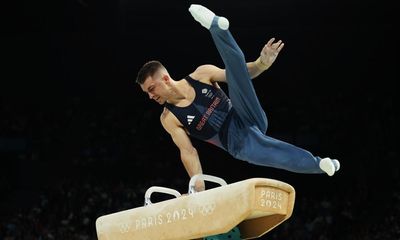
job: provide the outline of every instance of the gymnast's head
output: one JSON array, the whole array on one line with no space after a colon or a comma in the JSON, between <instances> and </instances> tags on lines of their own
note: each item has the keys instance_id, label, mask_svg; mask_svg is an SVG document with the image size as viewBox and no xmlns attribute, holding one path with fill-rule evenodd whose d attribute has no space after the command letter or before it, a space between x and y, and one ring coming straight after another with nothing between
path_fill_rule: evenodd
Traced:
<instances>
[{"instance_id":1,"label":"gymnast's head","mask_svg":"<svg viewBox=\"0 0 400 240\"><path fill-rule=\"evenodd\" d=\"M143 91L148 94L149 98L152 99L161 105L165 103L171 94L171 82L173 81L165 67L158 61L153 60L144 64L139 71L136 79L136 83L138 83Z\"/></svg>"}]
</instances>

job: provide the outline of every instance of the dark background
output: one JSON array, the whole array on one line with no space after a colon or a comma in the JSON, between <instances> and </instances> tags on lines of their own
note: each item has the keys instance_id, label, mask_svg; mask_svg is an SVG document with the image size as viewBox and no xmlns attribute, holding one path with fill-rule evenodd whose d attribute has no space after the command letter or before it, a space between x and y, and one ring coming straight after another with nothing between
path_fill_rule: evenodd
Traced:
<instances>
[{"instance_id":1,"label":"dark background","mask_svg":"<svg viewBox=\"0 0 400 240\"><path fill-rule=\"evenodd\" d=\"M254 177L267 177L287 182L296 188L296 203L293 216L262 239L400 239L400 195L396 97L398 76L398 42L394 35L398 32L395 17L398 9L390 1L276 1L249 0L245 1L117 1L72 0L68 1L17 3L3 6L1 27L0 132L0 239L96 239L95 220L101 215L141 206L146 189L156 184L186 192L189 179L180 161L177 149L159 123L160 106L150 101L134 82L137 72L144 62L153 59L162 61L174 79L180 79L202 64L209 63L224 67L207 30L194 21L187 9L191 3L199 3L230 19L230 29L249 62L255 60L266 41L272 37L284 40L285 46L274 65L253 82L269 119L269 135L304 148L319 156L337 158L343 167L335 176L298 174L271 168L255 166L234 159L216 147L194 140L193 144L199 151L205 173L221 177L230 183Z\"/></svg>"}]
</instances>

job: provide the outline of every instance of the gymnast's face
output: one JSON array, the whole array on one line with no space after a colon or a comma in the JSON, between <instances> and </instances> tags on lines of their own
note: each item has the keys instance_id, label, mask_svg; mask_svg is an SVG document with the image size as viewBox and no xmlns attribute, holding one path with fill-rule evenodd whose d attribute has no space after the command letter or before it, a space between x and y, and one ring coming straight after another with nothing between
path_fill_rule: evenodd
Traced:
<instances>
[{"instance_id":1,"label":"gymnast's face","mask_svg":"<svg viewBox=\"0 0 400 240\"><path fill-rule=\"evenodd\" d=\"M163 105L168 99L169 94L170 96L169 85L169 76L164 74L159 73L155 73L153 77L150 76L145 80L143 84L140 85L143 91L147 93L150 99L152 99L161 105Z\"/></svg>"}]
</instances>

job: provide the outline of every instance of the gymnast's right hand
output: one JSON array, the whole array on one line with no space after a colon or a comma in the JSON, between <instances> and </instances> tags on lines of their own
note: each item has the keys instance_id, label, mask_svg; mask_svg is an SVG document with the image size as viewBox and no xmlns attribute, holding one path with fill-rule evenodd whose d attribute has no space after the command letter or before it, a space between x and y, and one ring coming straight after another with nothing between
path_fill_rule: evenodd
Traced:
<instances>
[{"instance_id":1,"label":"gymnast's right hand","mask_svg":"<svg viewBox=\"0 0 400 240\"><path fill-rule=\"evenodd\" d=\"M205 190L205 185L204 180L197 180L195 184L195 190L196 192L200 192Z\"/></svg>"}]
</instances>

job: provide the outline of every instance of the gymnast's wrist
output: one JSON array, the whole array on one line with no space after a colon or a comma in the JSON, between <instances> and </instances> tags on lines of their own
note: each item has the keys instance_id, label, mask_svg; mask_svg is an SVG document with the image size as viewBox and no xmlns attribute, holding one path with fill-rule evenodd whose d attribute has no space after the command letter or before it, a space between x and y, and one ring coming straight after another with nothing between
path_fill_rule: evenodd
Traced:
<instances>
[{"instance_id":1,"label":"gymnast's wrist","mask_svg":"<svg viewBox=\"0 0 400 240\"><path fill-rule=\"evenodd\" d=\"M269 68L269 65L264 64L261 60L261 57L259 57L255 62L255 64L259 70L265 71L266 70Z\"/></svg>"},{"instance_id":2,"label":"gymnast's wrist","mask_svg":"<svg viewBox=\"0 0 400 240\"><path fill-rule=\"evenodd\" d=\"M200 192L205 190L205 184L203 180L198 180L195 184L195 188L196 192Z\"/></svg>"}]
</instances>

